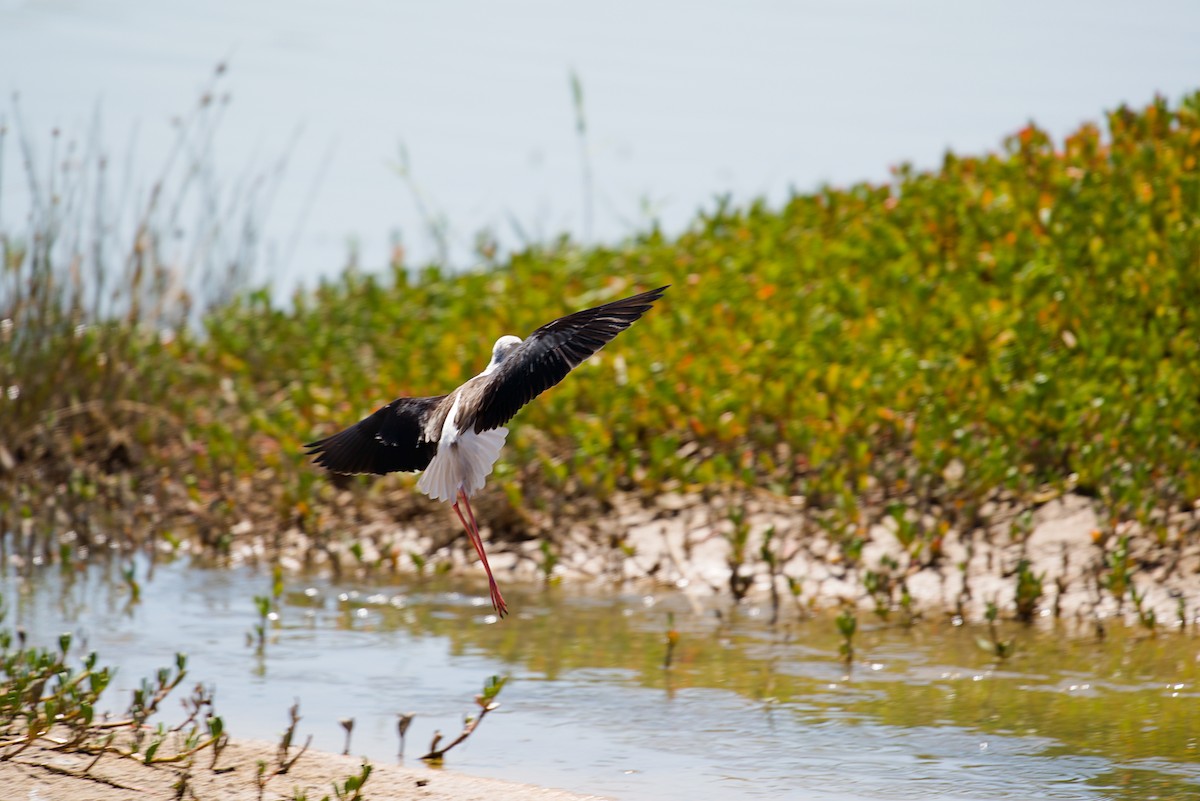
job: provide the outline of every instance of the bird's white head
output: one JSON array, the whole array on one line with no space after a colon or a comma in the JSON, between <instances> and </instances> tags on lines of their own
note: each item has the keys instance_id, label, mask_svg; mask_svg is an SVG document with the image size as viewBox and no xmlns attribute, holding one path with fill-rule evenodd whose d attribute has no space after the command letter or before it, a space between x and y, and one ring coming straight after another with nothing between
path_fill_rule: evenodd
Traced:
<instances>
[{"instance_id":1,"label":"bird's white head","mask_svg":"<svg viewBox=\"0 0 1200 801\"><path fill-rule=\"evenodd\" d=\"M494 345L491 360L482 375L488 375L492 373L514 349L522 343L522 339L516 336L510 335L506 335L499 338Z\"/></svg>"}]
</instances>

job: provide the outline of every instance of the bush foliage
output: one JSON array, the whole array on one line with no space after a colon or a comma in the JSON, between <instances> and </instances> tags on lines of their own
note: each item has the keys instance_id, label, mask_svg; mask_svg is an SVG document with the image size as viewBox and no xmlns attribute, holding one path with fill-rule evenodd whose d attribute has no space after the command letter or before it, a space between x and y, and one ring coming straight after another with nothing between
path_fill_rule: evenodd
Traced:
<instances>
[{"instance_id":1,"label":"bush foliage","mask_svg":"<svg viewBox=\"0 0 1200 801\"><path fill-rule=\"evenodd\" d=\"M888 181L794 195L783 207L717 205L676 238L654 230L616 248L581 248L564 241L515 254L504 263L465 273L398 265L377 274L347 273L279 307L265 290L242 295L208 315L199 333L183 328L147 347L134 337L110 337L121 349L105 356L109 373L156 376L152 382L114 382L123 395L95 394L93 349L75 345L76 365L46 372L42 358L75 330L48 330L57 340L0 352L0 373L10 385L54 384L0 401L0 442L8 447L55 412L90 400L153 405L179 425L146 430L147 464L171 463L171 480L188 481L193 496L209 498L238 483L269 488L284 522L320 513L322 477L301 455L303 443L343 427L397 395L441 394L484 367L496 336L522 334L566 312L664 283L673 285L657 308L569 379L520 413L495 481L518 506L531 493L548 497L732 485L805 496L839 525L859 524L868 511L899 502L970 520L980 504L1000 491L1028 503L1071 488L1098 497L1111 520L1134 519L1165 536L1166 514L1200 499L1200 326L1200 93L1173 105L1159 98L1141 110L1122 108L1107 114L1105 130L1089 123L1059 143L1031 124L1004 140L1000 152L974 157L947 154L937 170L896 167Z\"/></svg>"}]
</instances>

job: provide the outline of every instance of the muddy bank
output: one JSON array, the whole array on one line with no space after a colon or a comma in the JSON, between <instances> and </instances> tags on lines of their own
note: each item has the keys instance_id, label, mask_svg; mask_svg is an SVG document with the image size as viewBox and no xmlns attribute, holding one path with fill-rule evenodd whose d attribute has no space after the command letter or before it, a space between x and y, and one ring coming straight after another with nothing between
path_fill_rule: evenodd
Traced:
<instances>
[{"instance_id":1,"label":"muddy bank","mask_svg":"<svg viewBox=\"0 0 1200 801\"><path fill-rule=\"evenodd\" d=\"M576 501L549 512L516 510L498 493L485 491L475 503L494 572L500 582L560 580L623 587L675 587L696 598L772 596L783 612L849 604L923 614L953 614L980 621L989 602L997 606L1002 617L1055 615L1085 621L1121 618L1164 625L1196 620L1200 605L1200 515L1191 510L1165 522L1166 536L1146 534L1135 523L1101 520L1096 499L1069 493L1033 505L1001 500L984 502L967 523L956 527L937 511L890 516L881 509L863 515L863 525L831 532L820 510L808 508L803 498L784 498L754 491L735 494L667 493L651 499L632 494ZM287 570L317 570L341 574L443 570L483 576L478 561L449 510L396 485L369 499L345 490L328 507L339 511L326 519L319 534L298 528L264 533L248 518L233 526L228 558L235 562L280 562Z\"/></svg>"}]
</instances>

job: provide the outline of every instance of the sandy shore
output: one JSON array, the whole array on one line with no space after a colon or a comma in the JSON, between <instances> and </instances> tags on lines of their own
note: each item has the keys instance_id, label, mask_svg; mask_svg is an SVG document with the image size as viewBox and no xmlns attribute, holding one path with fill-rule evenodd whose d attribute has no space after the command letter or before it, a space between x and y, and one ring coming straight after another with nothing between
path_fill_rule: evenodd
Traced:
<instances>
[{"instance_id":1,"label":"sandy shore","mask_svg":"<svg viewBox=\"0 0 1200 801\"><path fill-rule=\"evenodd\" d=\"M260 797L257 776L259 759L274 766L277 746L271 743L233 740L223 752L215 770L211 769L211 756L207 751L197 754L191 769L178 765L146 765L133 759L107 755L89 768L94 756L31 747L12 760L0 762L0 801L173 801L180 800L210 801L290 801L298 797L318 801L326 796L337 797L332 786L360 773L362 759L308 750L285 775L271 776ZM463 775L443 770L375 763L363 789L363 798L378 801L401 799L409 801L575 801L599 797Z\"/></svg>"}]
</instances>

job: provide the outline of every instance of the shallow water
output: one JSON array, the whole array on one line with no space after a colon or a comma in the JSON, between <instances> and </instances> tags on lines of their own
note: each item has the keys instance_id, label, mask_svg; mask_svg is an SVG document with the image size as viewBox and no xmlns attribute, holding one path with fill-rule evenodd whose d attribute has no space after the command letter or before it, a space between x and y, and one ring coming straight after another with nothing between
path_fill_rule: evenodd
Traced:
<instances>
[{"instance_id":1,"label":"shallow water","mask_svg":"<svg viewBox=\"0 0 1200 801\"><path fill-rule=\"evenodd\" d=\"M1157 638L1111 628L1103 641L1049 630L1005 629L1018 643L1017 655L999 666L975 642L984 632L937 618L906 628L861 615L856 662L848 673L838 660L838 638L829 616L802 619L790 608L779 626L768 625L768 608L695 611L681 595L603 595L572 588L505 588L514 616L495 623L481 584L470 596L462 579L379 583L288 578L264 653L246 644L257 617L253 597L270 593L271 577L248 569L218 570L137 562L141 601L132 604L118 564L72 572L51 568L26 579L7 571L0 584L10 612L5 625L26 627L33 641L50 645L63 630L77 632L105 663L120 666L111 710L123 711L130 689L185 649L189 654L190 680L216 685L216 708L235 736L275 740L295 699L301 702L300 733L322 750L341 751L344 737L339 718L356 719L351 751L381 762L397 759L396 713L416 712L405 750L414 763L437 728L453 737L487 676L510 675L499 710L485 720L472 738L449 754L446 769L629 799L766 798L1135 799L1200 797L1200 730L1196 729L1200 641L1191 633L1161 632ZM670 670L663 669L668 611L681 636Z\"/></svg>"}]
</instances>

